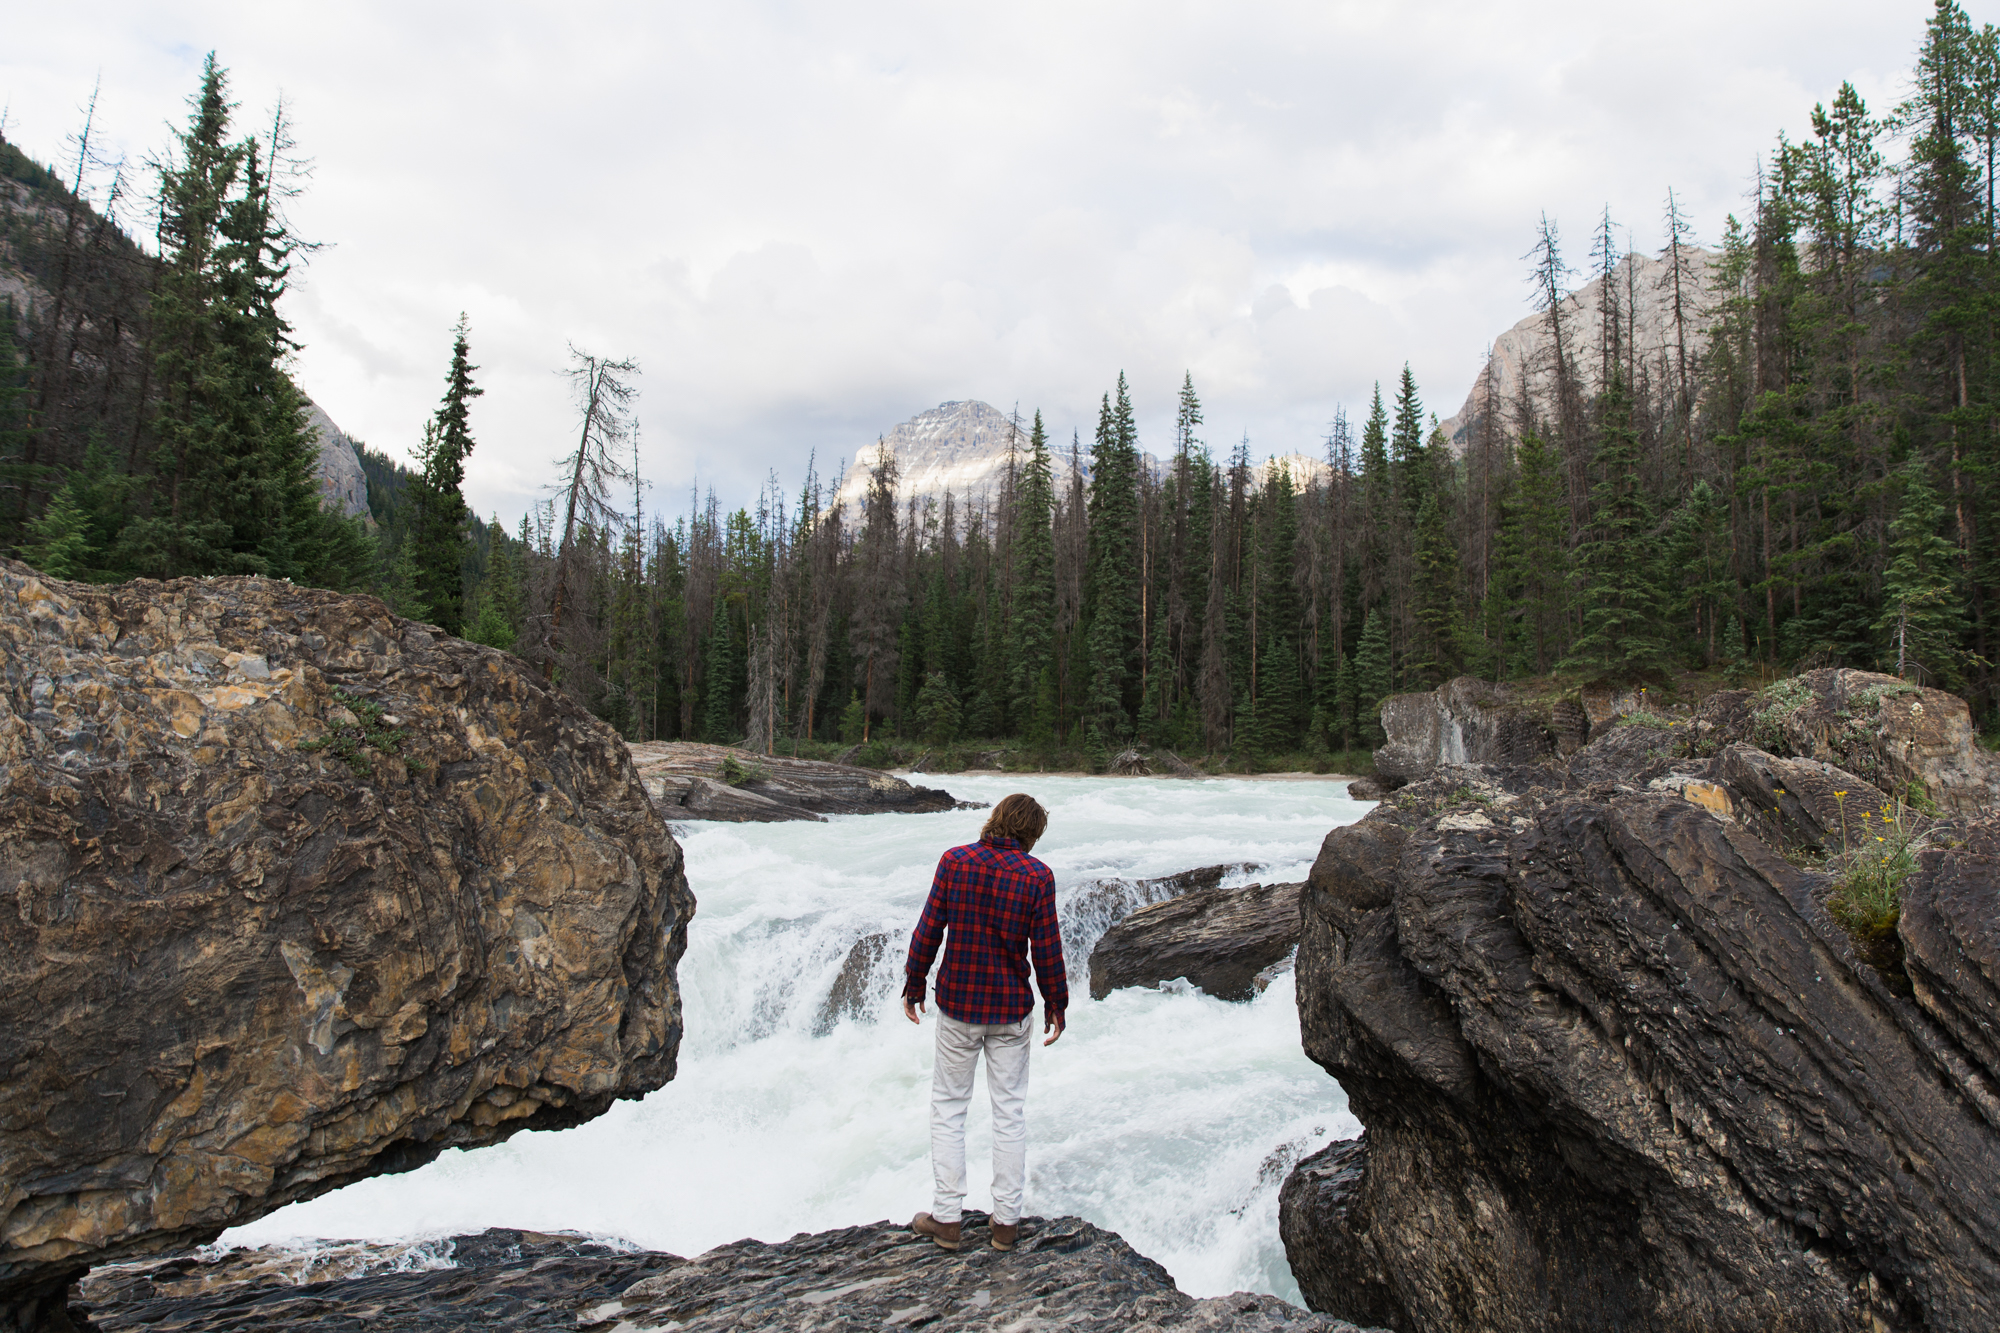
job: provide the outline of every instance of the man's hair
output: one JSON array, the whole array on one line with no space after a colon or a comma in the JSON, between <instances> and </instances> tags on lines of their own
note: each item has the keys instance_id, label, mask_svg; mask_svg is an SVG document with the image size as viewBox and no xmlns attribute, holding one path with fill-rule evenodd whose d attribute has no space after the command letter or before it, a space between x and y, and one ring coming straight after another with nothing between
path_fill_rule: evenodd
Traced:
<instances>
[{"instance_id":1,"label":"man's hair","mask_svg":"<svg viewBox=\"0 0 2000 1333\"><path fill-rule=\"evenodd\" d=\"M1030 851L1047 827L1047 812L1033 797L1016 792L1005 797L997 803L981 831L981 838L1006 837L1016 840L1024 851Z\"/></svg>"}]
</instances>

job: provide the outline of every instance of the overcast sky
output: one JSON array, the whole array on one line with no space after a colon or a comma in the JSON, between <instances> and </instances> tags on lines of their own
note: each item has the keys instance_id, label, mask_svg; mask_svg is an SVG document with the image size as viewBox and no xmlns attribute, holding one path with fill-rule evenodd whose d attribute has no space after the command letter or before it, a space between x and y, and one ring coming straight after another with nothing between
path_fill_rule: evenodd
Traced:
<instances>
[{"instance_id":1,"label":"overcast sky","mask_svg":"<svg viewBox=\"0 0 2000 1333\"><path fill-rule=\"evenodd\" d=\"M1491 338L1530 311L1523 256L1546 209L1579 268L1606 203L1638 249L1657 250L1670 185L1711 242L1780 130L1807 135L1810 108L1850 79L1879 113L1901 96L1929 0L1760 0L1656 6L1585 3L941 3L292 3L21 3L8 5L0 64L8 136L45 160L63 157L95 79L103 143L136 163L165 144L210 48L230 71L244 128L261 125L281 92L314 175L290 212L297 231L323 245L289 299L301 383L350 434L405 456L440 394L453 321L466 312L481 384L467 498L512 522L568 446L573 414L558 376L567 344L640 362L648 503L680 507L696 478L735 505L773 468L795 489L815 448L822 472L895 423L949 398L1040 409L1064 440L1125 370L1147 448L1165 452L1182 371L1192 371L1218 451L1248 432L1255 455L1316 449L1337 406L1356 414L1407 359L1440 417L1456 410Z\"/></svg>"}]
</instances>

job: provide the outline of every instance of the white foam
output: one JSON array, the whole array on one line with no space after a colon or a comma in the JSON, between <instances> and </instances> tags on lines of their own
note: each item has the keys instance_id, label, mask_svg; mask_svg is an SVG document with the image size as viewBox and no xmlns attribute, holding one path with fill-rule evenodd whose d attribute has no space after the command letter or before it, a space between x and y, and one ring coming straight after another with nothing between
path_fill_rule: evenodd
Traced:
<instances>
[{"instance_id":1,"label":"white foam","mask_svg":"<svg viewBox=\"0 0 2000 1333\"><path fill-rule=\"evenodd\" d=\"M909 1216L929 1203L927 1105L932 1029L904 1023L895 1005L903 952L941 849L976 837L984 811L840 818L825 824L685 825L680 831L699 908L679 972L687 1025L677 1078L662 1090L567 1132L526 1133L493 1148L449 1153L417 1172L362 1182L227 1233L226 1243L257 1244L304 1238L404 1238L501 1227L591 1232L688 1255L746 1236L775 1241L803 1232ZM1277 1236L1276 1193L1290 1162L1328 1139L1359 1132L1337 1085L1301 1054L1290 975L1247 1004L1228 1004L1182 988L1121 991L1092 1003L1086 975L1072 975L1071 1028L1058 1045L1034 1051L1031 1079L1029 1211L1077 1214L1118 1232L1198 1297L1247 1288L1299 1300ZM961 797L984 800L1026 789L1051 809L1051 828L1035 852L1053 867L1063 900L1102 877L1140 879L1222 862L1259 861L1261 882L1302 880L1327 830L1366 811L1334 783L955 776L934 780ZM875 931L892 941L872 980L869 1018L839 1020L821 1037L823 1002L855 941ZM971 1127L972 1207L987 1207L983 1163L991 1147L985 1107L976 1098Z\"/></svg>"}]
</instances>

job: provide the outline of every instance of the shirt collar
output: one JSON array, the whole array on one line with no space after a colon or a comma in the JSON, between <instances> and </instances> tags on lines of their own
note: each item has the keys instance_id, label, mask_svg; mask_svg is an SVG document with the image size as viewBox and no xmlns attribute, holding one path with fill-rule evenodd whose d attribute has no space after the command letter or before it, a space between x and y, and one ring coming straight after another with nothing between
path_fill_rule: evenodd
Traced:
<instances>
[{"instance_id":1,"label":"shirt collar","mask_svg":"<svg viewBox=\"0 0 2000 1333\"><path fill-rule=\"evenodd\" d=\"M1020 850L1020 843L1015 838L999 835L982 836L981 841L998 848L1016 850Z\"/></svg>"}]
</instances>

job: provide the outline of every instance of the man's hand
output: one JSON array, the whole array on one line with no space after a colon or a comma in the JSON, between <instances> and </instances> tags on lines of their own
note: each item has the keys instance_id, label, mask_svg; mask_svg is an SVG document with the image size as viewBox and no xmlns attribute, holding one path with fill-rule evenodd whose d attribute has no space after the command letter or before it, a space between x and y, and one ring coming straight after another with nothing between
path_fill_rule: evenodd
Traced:
<instances>
[{"instance_id":1,"label":"man's hand","mask_svg":"<svg viewBox=\"0 0 2000 1333\"><path fill-rule=\"evenodd\" d=\"M1051 1045L1061 1037L1065 1029L1065 1015L1060 1011L1052 1013L1045 1011L1045 1022L1044 1031L1053 1033L1047 1036L1043 1044L1045 1047Z\"/></svg>"},{"instance_id":2,"label":"man's hand","mask_svg":"<svg viewBox=\"0 0 2000 1333\"><path fill-rule=\"evenodd\" d=\"M921 1000L913 1000L906 996L902 1000L903 1011L912 1024L920 1024L919 1012L925 1012L925 1002Z\"/></svg>"}]
</instances>

